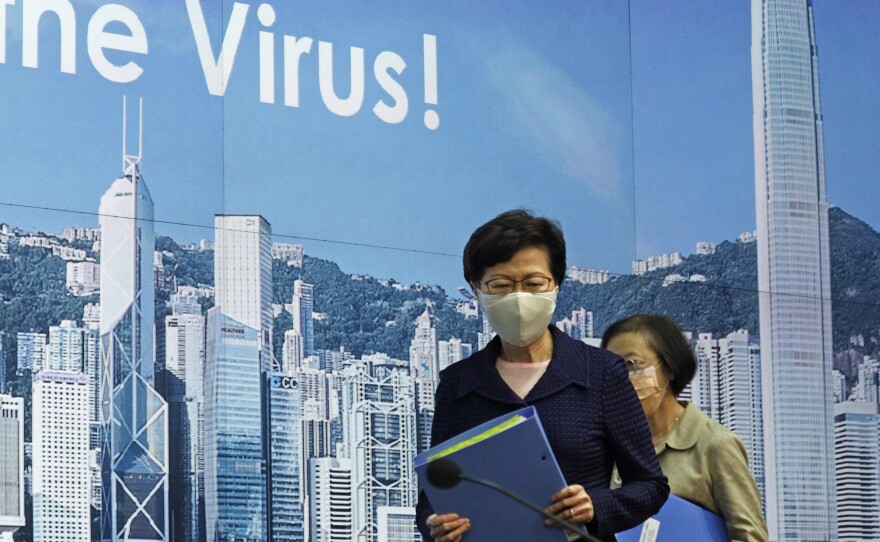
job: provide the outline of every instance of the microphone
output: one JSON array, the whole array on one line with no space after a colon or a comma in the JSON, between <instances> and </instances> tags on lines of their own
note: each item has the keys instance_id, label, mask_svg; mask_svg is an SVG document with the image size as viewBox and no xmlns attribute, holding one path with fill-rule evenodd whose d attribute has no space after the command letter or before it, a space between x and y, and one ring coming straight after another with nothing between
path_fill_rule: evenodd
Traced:
<instances>
[{"instance_id":1,"label":"microphone","mask_svg":"<svg viewBox=\"0 0 880 542\"><path fill-rule=\"evenodd\" d=\"M512 499L522 505L536 512L578 536L578 539L590 542L601 542L601 540L591 535L576 525L566 520L557 518L543 509L511 491L489 480L471 476L463 473L460 467L455 461L444 457L429 462L426 471L427 479L432 486L441 489L450 489L458 485L460 481L464 480L493 489Z\"/></svg>"}]
</instances>

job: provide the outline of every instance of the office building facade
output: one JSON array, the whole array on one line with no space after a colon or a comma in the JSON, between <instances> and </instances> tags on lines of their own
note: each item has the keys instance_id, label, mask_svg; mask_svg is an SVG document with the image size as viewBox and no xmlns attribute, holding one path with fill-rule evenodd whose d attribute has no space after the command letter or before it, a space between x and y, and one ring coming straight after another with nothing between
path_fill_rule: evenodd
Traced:
<instances>
[{"instance_id":1,"label":"office building facade","mask_svg":"<svg viewBox=\"0 0 880 542\"><path fill-rule=\"evenodd\" d=\"M271 226L262 217L253 215L216 215L215 220L214 266L215 288L215 306L207 312L205 390L205 497L206 535L209 542L232 540L250 542L264 542L270 535L267 477L269 410L267 377L272 367L271 344L272 309L271 300Z\"/></svg>"},{"instance_id":2,"label":"office building facade","mask_svg":"<svg viewBox=\"0 0 880 542\"><path fill-rule=\"evenodd\" d=\"M140 157L125 156L124 175L115 181L103 196L99 208L101 236L101 287L100 302L101 378L100 382L102 490L101 540L113 542L124 540L166 540L168 535L168 433L167 404L155 389L154 330L154 314L155 298L152 263L154 249L153 202L139 169Z\"/></svg>"},{"instance_id":3,"label":"office building facade","mask_svg":"<svg viewBox=\"0 0 880 542\"><path fill-rule=\"evenodd\" d=\"M204 411L205 319L202 315L188 313L167 315L165 322L164 394L168 407L170 443L169 454L169 504L171 509L170 528L175 540L191 540L195 542L204 538Z\"/></svg>"},{"instance_id":4,"label":"office building facade","mask_svg":"<svg viewBox=\"0 0 880 542\"><path fill-rule=\"evenodd\" d=\"M5 394L0 394L0 541L11 542L13 534L18 528L25 526L24 437L24 399Z\"/></svg>"},{"instance_id":5,"label":"office building facade","mask_svg":"<svg viewBox=\"0 0 880 542\"><path fill-rule=\"evenodd\" d=\"M297 381L288 373L273 373L270 378L270 432L267 440L270 446L270 459L268 467L269 483L271 540L278 542L302 540L304 536L303 496L301 491L302 477L300 457L302 453L301 444L302 415L300 393Z\"/></svg>"},{"instance_id":6,"label":"office building facade","mask_svg":"<svg viewBox=\"0 0 880 542\"><path fill-rule=\"evenodd\" d=\"M49 326L46 362L42 369L53 371L84 372L84 329L78 327L75 321L67 320L62 320L58 326Z\"/></svg>"},{"instance_id":7,"label":"office building facade","mask_svg":"<svg viewBox=\"0 0 880 542\"><path fill-rule=\"evenodd\" d=\"M380 506L415 507L417 488L414 471L409 466L416 451L416 424L412 380L405 369L391 364L365 361L348 367L343 374L343 417L345 455L351 459L352 477L352 490L354 501L354 521L353 542L378 542L378 520L377 511Z\"/></svg>"},{"instance_id":8,"label":"office building facade","mask_svg":"<svg viewBox=\"0 0 880 542\"><path fill-rule=\"evenodd\" d=\"M315 354L313 313L314 307L314 285L306 283L300 279L294 280L294 287L292 303L293 329L299 332L303 339L303 349L305 357Z\"/></svg>"},{"instance_id":9,"label":"office building facade","mask_svg":"<svg viewBox=\"0 0 880 542\"><path fill-rule=\"evenodd\" d=\"M413 376L424 377L438 381L439 375L438 342L433 318L427 307L424 311L416 320L416 325L413 337L411 341L409 351L410 371Z\"/></svg>"},{"instance_id":10,"label":"office building facade","mask_svg":"<svg viewBox=\"0 0 880 542\"><path fill-rule=\"evenodd\" d=\"M264 542L268 534L266 524L266 464L264 455L262 423L262 378L260 370L260 344L258 332L223 315L217 306L207 313L207 356L205 386L205 508L207 541L215 542L231 539L249 542Z\"/></svg>"},{"instance_id":11,"label":"office building facade","mask_svg":"<svg viewBox=\"0 0 880 542\"><path fill-rule=\"evenodd\" d=\"M856 542L880 539L880 416L876 403L846 401L835 405L835 471L839 542Z\"/></svg>"},{"instance_id":12,"label":"office building facade","mask_svg":"<svg viewBox=\"0 0 880 542\"><path fill-rule=\"evenodd\" d=\"M735 433L742 441L748 454L749 466L758 487L760 494L764 496L764 449L760 352L759 342L744 329L729 334L719 341L718 358L719 387L719 415L717 419L720 423Z\"/></svg>"},{"instance_id":13,"label":"office building facade","mask_svg":"<svg viewBox=\"0 0 880 542\"><path fill-rule=\"evenodd\" d=\"M16 337L17 341L17 370L20 374L25 371L37 372L42 369L46 357L47 337L45 333L27 332L19 332Z\"/></svg>"},{"instance_id":14,"label":"office building facade","mask_svg":"<svg viewBox=\"0 0 880 542\"><path fill-rule=\"evenodd\" d=\"M765 495L768 528L771 540L836 540L833 445L831 281L828 218L824 160L823 121L819 95L818 55L812 0L752 0L752 60L758 271L766 471Z\"/></svg>"},{"instance_id":15,"label":"office building facade","mask_svg":"<svg viewBox=\"0 0 880 542\"><path fill-rule=\"evenodd\" d=\"M89 391L87 377L81 373L42 371L34 377L32 392L33 496L33 534L35 542L86 542L91 540L91 524L90 509L92 485L89 458Z\"/></svg>"},{"instance_id":16,"label":"office building facade","mask_svg":"<svg viewBox=\"0 0 880 542\"><path fill-rule=\"evenodd\" d=\"M415 508L409 507L402 507L382 506L377 509L379 535L378 542L422 542L422 538L416 526L415 520L416 518Z\"/></svg>"},{"instance_id":17,"label":"office building facade","mask_svg":"<svg viewBox=\"0 0 880 542\"><path fill-rule=\"evenodd\" d=\"M309 541L314 542L351 542L355 540L353 528L354 518L354 500L352 492L352 475L351 460L346 458L314 458L309 461L309 494L310 498L309 515Z\"/></svg>"}]
</instances>

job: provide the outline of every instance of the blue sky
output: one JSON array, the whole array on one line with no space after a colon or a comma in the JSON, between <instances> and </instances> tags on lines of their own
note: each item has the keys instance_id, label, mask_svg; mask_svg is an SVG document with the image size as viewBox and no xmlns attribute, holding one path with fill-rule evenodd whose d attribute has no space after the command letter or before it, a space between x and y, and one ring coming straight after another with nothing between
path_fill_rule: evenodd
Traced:
<instances>
[{"instance_id":1,"label":"blue sky","mask_svg":"<svg viewBox=\"0 0 880 542\"><path fill-rule=\"evenodd\" d=\"M86 48L88 20L102 1L77 2L77 74L59 74L57 24L47 20L40 26L40 69L21 66L21 2L7 8L7 62L0 67L0 196L2 202L95 212L99 198L120 171L122 95L145 98L145 177L155 200L157 219L205 226L201 228L159 225L156 230L186 241L211 238L214 212L263 213L278 234L459 254L471 230L500 211L523 204L561 221L570 245L570 264L628 272L631 259L671 250L691 252L697 240L722 241L754 228L749 2L695 1L569 2L537 7L533 2L416 4L400 3L276 2L276 104L259 103L257 4L251 5L225 99L208 95L184 3L122 2L139 14L148 35L150 53L137 59L145 73L137 82L122 85L106 81L92 68ZM878 228L878 167L871 151L877 148L880 118L873 101L880 93L880 41L871 30L880 27L880 8L865 3L816 0L829 199ZM344 270L401 280L439 283L451 291L461 283L459 258L304 240L307 253L339 262ZM318 40L334 43L334 78L338 95L347 94L349 46L365 50L365 99L358 114L337 117L324 106L318 86ZM399 81L408 94L409 113L400 125L383 124L370 110L384 95L373 77L373 61L381 51L393 51L407 62ZM300 107L283 106L282 35L314 38L312 51L300 61ZM0 221L26 228L59 231L64 225L96 225L96 217L0 206ZM423 83L422 34L437 35L440 129L425 129ZM224 30L219 9L206 12L215 52Z\"/></svg>"},{"instance_id":2,"label":"blue sky","mask_svg":"<svg viewBox=\"0 0 880 542\"><path fill-rule=\"evenodd\" d=\"M632 0L634 138L637 250L641 256L672 249L692 253L698 240L718 242L755 227L749 2L674 0L660 2ZM873 157L880 146L880 109L876 105L880 89L880 4L850 0L814 0L822 108L825 122L826 179L829 201L879 229L880 163Z\"/></svg>"}]
</instances>

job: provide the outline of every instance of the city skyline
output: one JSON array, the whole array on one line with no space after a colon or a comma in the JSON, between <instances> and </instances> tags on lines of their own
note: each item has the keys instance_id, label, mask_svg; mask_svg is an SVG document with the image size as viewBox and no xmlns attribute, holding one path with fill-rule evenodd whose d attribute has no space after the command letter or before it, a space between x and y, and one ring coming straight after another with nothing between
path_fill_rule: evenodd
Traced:
<instances>
[{"instance_id":1,"label":"city skyline","mask_svg":"<svg viewBox=\"0 0 880 542\"><path fill-rule=\"evenodd\" d=\"M760 435L760 418L755 419L754 410L760 410L760 396L756 396L755 367L759 355L757 345L749 338L748 331L730 333L726 336L715 339L702 332L696 341L698 356L702 365L694 382L708 380L708 392L699 397L692 397L697 404L714 418L736 431L746 445L751 462L760 461L761 451L759 447ZM410 447L424 446L424 430L430 426L430 419L433 413L431 395L434 386L428 378L428 386L408 374L413 363L419 360L418 356L409 360L396 360L385 356L376 355L347 360L344 364L356 379L367 378L364 382L368 387L382 381L395 371L403 378L411 382L405 386L406 403L415 406L413 418L405 423L410 435L407 439ZM361 506L356 513L364 519L358 519L365 540L371 540L371 531L375 537L381 536L381 528L399 528L402 524L392 527L384 516L389 513L386 503L363 509L361 497L354 497L354 503ZM333 396L340 397L338 390L345 390L350 377L344 372L338 375L338 384L331 384L328 394L308 384L301 388L304 394L308 389L308 396L317 399L317 403L312 400L309 409L320 417L333 418L329 409L322 415L320 406L325 400L334 403ZM588 312L574 311L573 315L563 317L556 322L557 327L582 340L596 341L588 324ZM853 389L849 401L878 401L876 369L869 373L866 366L864 371L860 368L860 387ZM183 285L176 297L172 296L168 302L182 311L196 310L200 303L192 301L188 295L193 289ZM312 356L305 362L313 367L323 362L325 369L314 369L315 376L327 374L332 370L339 370L335 362L322 361L322 356ZM342 421L349 424L342 434L343 451L358 427L353 420L346 422L343 416ZM353 483L359 480L367 492L372 482L356 469L348 471ZM393 415L396 407L387 410L383 407L376 411L377 405L364 404L365 411L384 416ZM846 463L844 455L843 462L836 467L848 471L865 462L864 457L853 463ZM301 482L303 476L290 471L289 475L299 478L286 490L289 495L296 493L295 484ZM304 384L309 380L305 375L312 369L302 369L293 376ZM298 439L294 434L286 437L279 435L275 442L287 442L286 446ZM412 329L413 342L423 341L426 334ZM353 410L345 405L343 400L343 405L335 412L348 412L357 415L358 409ZM761 484L761 467L752 463L752 469ZM168 442L171 448L185 443L179 437ZM441 343L448 342L433 334L438 352L442 348ZM848 517L852 518L862 509L850 509ZM283 400L289 406L298 402L292 397ZM402 467L403 463L398 461L385 464L384 468L395 465ZM395 513L406 518L406 510L397 509ZM363 515L370 510L377 515L371 519ZM258 399L259 393L253 389L248 395ZM425 326L432 326L430 318L423 318ZM254 372L257 365L255 356L250 370ZM359 453L376 453L368 447ZM856 439L871 438L869 434L863 436L855 435ZM257 342L253 336L253 350L256 351ZM83 320L88 318L89 310L83 313ZM169 411L172 418L171 400L169 395ZM349 447L342 455L353 453ZM26 350L31 346L26 342L22 344ZM173 390L166 387L166 393L173 394ZM336 449L337 459L344 459ZM168 365L165 369L172 370L174 365ZM377 370L378 379L371 376ZM378 398L383 394L377 390L371 393L379 393ZM294 413L298 408L287 408ZM470 315L475 319L479 319L479 315ZM357 392L356 396L361 397L363 392ZM188 317L199 318L190 313ZM380 447L378 452L387 452ZM701 376L705 369L706 377ZM316 496L309 494L309 499ZM290 296L295 295L291 289ZM316 520L323 521L320 516ZM422 398L423 393L428 397ZM701 385L697 388L706 388Z\"/></svg>"},{"instance_id":2,"label":"city skyline","mask_svg":"<svg viewBox=\"0 0 880 542\"><path fill-rule=\"evenodd\" d=\"M525 0L504 7L453 3L474 22L493 15L499 25L493 32L451 19L437 6L401 11L389 20L383 6L347 6L348 16L336 21L315 5L205 6L208 40L215 47L247 20L225 97L215 97L202 49L173 35L187 31L199 1L152 10L144 0L130 0L154 39L142 79L128 86L111 85L88 69L94 53L61 51L83 62L77 75L59 73L57 51L73 20L65 11L56 24L21 21L19 5L6 7L9 62L0 62L0 102L21 105L0 111L18 138L0 132L2 221L27 233L0 229L0 265L12 270L23 262L51 262L51 280L20 282L39 298L39 329L0 329L0 361L15 359L17 371L8 384L32 392L33 463L34 535L68 520L37 493L64 489L64 480L45 477L64 462L76 462L74 539L90 529L104 540L383 540L393 532L406 537L417 490L409 459L429 446L437 372L486 344L494 334L460 278L460 247L473 227L509 206L526 204L561 221L568 237L571 280L554 325L573 338L595 345L615 302L595 292L621 284L692 312L729 311L732 298L755 298L753 320L736 313L687 330L699 360L698 374L684 396L741 437L763 497L771 540L836 538L835 491L843 491L841 533L863 533L857 529L859 493L850 476L875 458L852 457L879 437L865 428L880 418L876 328L848 320L849 350L833 349L829 200L835 191L877 231L880 215L870 202L880 170L861 138L876 139L880 114L844 104L868 91L840 83L853 62L840 53L840 37L820 29L850 20L841 9L808 0L752 0L753 12L721 2L687 11L675 0L663 14L648 1L576 3L539 12ZM409 100L409 116L398 125L383 120L372 104L400 96L381 83L380 59L399 54L409 67L396 78ZM122 176L106 182L118 169L119 120L108 113L121 95L144 96L135 155L128 152L135 126L123 124ZM709 260L716 250L752 255L751 285L724 271L678 270ZM18 66L22 25L40 29L40 70ZM436 38L440 97L429 97L429 35ZM57 453L52 442L65 415L77 447ZM358 100L357 58L365 51L367 72L362 108L340 113ZM312 41L299 58L297 80L290 74L289 49ZM839 302L880 303L848 287ZM28 233L71 227L61 240ZM690 56L710 81L681 68ZM779 25L790 44L766 38ZM823 58L821 109L817 73L819 50ZM76 5L77 20L87 19L93 6ZM708 292L709 305L681 293ZM143 164L145 125L150 159ZM752 26L752 55L743 29ZM58 182L58 169L76 182ZM880 22L880 9L863 17ZM65 211L91 210L86 218Z\"/></svg>"}]
</instances>

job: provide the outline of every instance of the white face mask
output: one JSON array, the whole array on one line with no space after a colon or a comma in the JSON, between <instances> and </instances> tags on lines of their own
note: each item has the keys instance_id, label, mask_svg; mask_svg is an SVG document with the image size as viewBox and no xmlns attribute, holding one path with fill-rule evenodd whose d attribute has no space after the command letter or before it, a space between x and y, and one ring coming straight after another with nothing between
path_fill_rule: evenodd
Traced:
<instances>
[{"instance_id":1,"label":"white face mask","mask_svg":"<svg viewBox=\"0 0 880 542\"><path fill-rule=\"evenodd\" d=\"M480 305L492 327L502 340L510 344L521 347L529 345L538 339L547 329L555 309L558 287L549 292L542 293L516 292L504 295L496 295L488 294L478 291Z\"/></svg>"}]
</instances>

